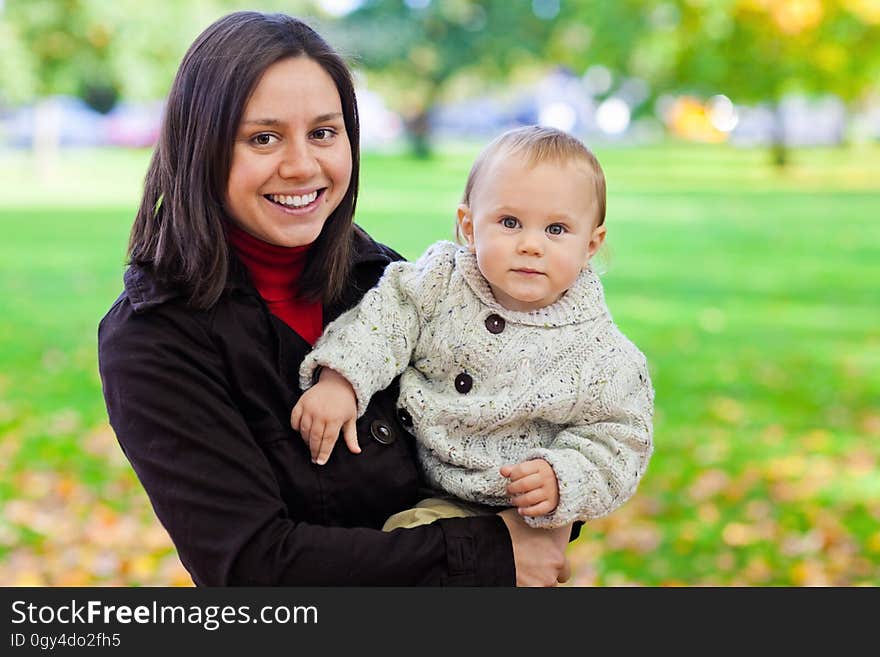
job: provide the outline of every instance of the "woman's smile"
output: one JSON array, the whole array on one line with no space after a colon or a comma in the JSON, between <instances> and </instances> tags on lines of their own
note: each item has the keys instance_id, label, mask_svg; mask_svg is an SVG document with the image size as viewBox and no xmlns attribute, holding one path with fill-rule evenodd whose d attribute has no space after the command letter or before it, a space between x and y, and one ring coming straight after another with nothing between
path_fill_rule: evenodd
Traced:
<instances>
[{"instance_id":1,"label":"woman's smile","mask_svg":"<svg viewBox=\"0 0 880 657\"><path fill-rule=\"evenodd\" d=\"M316 209L322 201L326 188L322 188L306 193L274 194L267 194L263 197L283 212L293 214L306 214Z\"/></svg>"}]
</instances>

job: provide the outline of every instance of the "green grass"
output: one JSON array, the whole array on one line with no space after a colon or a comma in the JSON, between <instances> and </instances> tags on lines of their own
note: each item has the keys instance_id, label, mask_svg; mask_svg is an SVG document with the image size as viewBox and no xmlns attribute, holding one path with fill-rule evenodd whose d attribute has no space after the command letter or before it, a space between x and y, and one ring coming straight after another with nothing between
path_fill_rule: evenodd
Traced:
<instances>
[{"instance_id":1,"label":"green grass","mask_svg":"<svg viewBox=\"0 0 880 657\"><path fill-rule=\"evenodd\" d=\"M577 584L795 585L880 584L880 221L880 146L796 151L787 171L773 169L766 151L677 144L597 149L608 179L608 248L604 279L608 303L618 324L647 354L656 391L655 454L638 494L614 515L588 525L570 551ZM96 324L120 291L126 239L149 154L143 151L66 153L51 173L36 175L33 162L21 154L0 154L0 472L0 505L13 510L0 517L0 560L28 564L46 584L64 581L46 564L57 558L52 531L29 519L41 494L72 484L85 492L56 498L56 512L86 519L89 513L69 505L97 505L152 521L144 496L109 439L95 360ZM453 216L476 147L448 151L427 163L396 155L365 154L357 220L374 235L412 259L431 241L452 236ZM167 574L156 560L153 574L121 566L113 581L163 583ZM85 540L72 530L66 546ZM130 563L140 563L135 540Z\"/></svg>"}]
</instances>

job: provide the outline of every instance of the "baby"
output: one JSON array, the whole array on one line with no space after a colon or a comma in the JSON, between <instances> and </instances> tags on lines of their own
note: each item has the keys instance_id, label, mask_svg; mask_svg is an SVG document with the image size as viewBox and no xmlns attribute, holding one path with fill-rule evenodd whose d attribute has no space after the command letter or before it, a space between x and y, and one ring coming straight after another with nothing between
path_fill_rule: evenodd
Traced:
<instances>
[{"instance_id":1,"label":"baby","mask_svg":"<svg viewBox=\"0 0 880 657\"><path fill-rule=\"evenodd\" d=\"M373 395L401 374L398 417L416 438L423 475L438 495L391 517L383 529L412 526L443 517L470 515L513 505L532 527L555 528L609 514L633 495L652 455L653 390L644 355L614 324L590 260L605 241L605 178L597 159L583 143L565 132L543 127L526 127L506 132L486 146L472 167L457 214L459 245L445 240L434 244L415 262L390 263L378 285L366 293L359 305L330 323L300 368L300 385L305 391L293 409L290 422L308 444L314 463L325 464L341 431L350 451L360 452L353 426Z\"/></svg>"}]
</instances>

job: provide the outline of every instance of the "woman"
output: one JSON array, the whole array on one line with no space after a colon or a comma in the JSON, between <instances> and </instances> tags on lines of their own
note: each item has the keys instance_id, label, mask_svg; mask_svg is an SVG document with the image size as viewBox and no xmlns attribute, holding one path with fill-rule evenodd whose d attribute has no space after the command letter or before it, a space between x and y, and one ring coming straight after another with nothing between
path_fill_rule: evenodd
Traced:
<instances>
[{"instance_id":1,"label":"woman","mask_svg":"<svg viewBox=\"0 0 880 657\"><path fill-rule=\"evenodd\" d=\"M359 164L357 107L350 73L340 57L310 27L286 15L237 12L217 20L195 40L180 65L168 99L162 130L146 177L144 194L131 234L124 291L99 326L99 365L111 426L196 585L552 585L569 577L564 552L568 535L528 528L513 510L486 517L448 519L430 526L384 533L379 529L388 516L419 501L420 483L409 436L396 418L396 383L375 397L357 427L362 454L339 452L323 467L312 464L307 444L289 427L289 411L302 392L292 387L302 360L326 324L355 303L399 254L373 240L353 224Z\"/></svg>"}]
</instances>

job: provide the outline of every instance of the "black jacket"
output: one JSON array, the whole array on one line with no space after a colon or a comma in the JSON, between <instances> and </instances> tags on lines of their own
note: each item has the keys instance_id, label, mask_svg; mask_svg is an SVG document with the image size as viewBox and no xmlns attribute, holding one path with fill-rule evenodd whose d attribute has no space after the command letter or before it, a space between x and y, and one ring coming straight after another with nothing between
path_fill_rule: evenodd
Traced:
<instances>
[{"instance_id":1,"label":"black jacket","mask_svg":"<svg viewBox=\"0 0 880 657\"><path fill-rule=\"evenodd\" d=\"M378 529L388 516L417 502L421 492L412 439L396 418L396 384L376 395L357 425L362 454L354 455L340 442L324 467L311 464L307 446L289 424L290 411L298 398L298 367L311 346L268 310L239 264L233 262L227 286L218 303L208 311L194 311L176 291L160 286L144 268L129 267L125 275L125 290L98 325L99 366L110 422L125 453L148 494L156 514L172 538L182 562L198 585L514 585L515 577L511 540L498 515L444 520L422 527L386 533ZM356 232L356 261L345 301L323 310L325 324L356 303L377 281L386 265L401 256Z\"/></svg>"}]
</instances>

